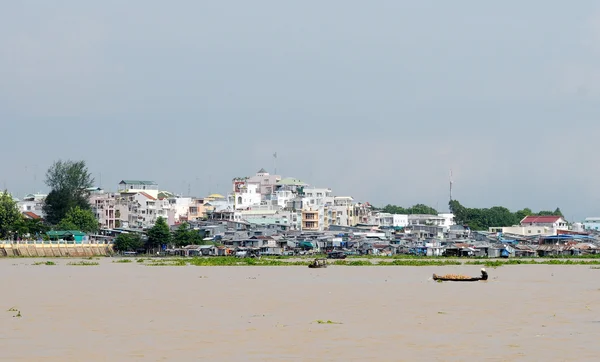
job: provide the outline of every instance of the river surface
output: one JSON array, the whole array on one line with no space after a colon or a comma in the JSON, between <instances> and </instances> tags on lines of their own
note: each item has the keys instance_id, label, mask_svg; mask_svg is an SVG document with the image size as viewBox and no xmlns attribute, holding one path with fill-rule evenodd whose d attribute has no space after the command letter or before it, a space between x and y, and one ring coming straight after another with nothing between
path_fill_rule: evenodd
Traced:
<instances>
[{"instance_id":1,"label":"river surface","mask_svg":"<svg viewBox=\"0 0 600 362\"><path fill-rule=\"evenodd\" d=\"M325 270L294 266L258 267L145 266L138 263L113 263L111 258L102 258L97 266L68 266L68 259L58 259L55 266L31 265L41 259L0 258L2 280L0 296L0 361L359 361L600 361L600 271L587 266L511 265L488 270L491 279L486 282L458 283L432 281L431 274L460 273L479 276L478 266L408 267L365 267L331 266Z\"/></svg>"}]
</instances>

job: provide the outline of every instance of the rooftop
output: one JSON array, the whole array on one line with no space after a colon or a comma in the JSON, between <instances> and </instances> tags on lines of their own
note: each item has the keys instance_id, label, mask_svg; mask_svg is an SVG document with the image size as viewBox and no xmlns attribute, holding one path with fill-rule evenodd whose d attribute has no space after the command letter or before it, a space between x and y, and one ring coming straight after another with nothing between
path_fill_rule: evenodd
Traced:
<instances>
[{"instance_id":1,"label":"rooftop","mask_svg":"<svg viewBox=\"0 0 600 362\"><path fill-rule=\"evenodd\" d=\"M123 180L118 184L125 184L144 185L151 185L156 186L157 184L157 183L153 181L141 180Z\"/></svg>"},{"instance_id":2,"label":"rooftop","mask_svg":"<svg viewBox=\"0 0 600 362\"><path fill-rule=\"evenodd\" d=\"M152 196L144 192L139 192L139 194L140 194L151 200L155 200L157 199Z\"/></svg>"},{"instance_id":3,"label":"rooftop","mask_svg":"<svg viewBox=\"0 0 600 362\"><path fill-rule=\"evenodd\" d=\"M56 237L75 236L85 236L86 234L80 231L76 230L58 230L54 231L48 231L46 234L50 237Z\"/></svg>"},{"instance_id":4,"label":"rooftop","mask_svg":"<svg viewBox=\"0 0 600 362\"><path fill-rule=\"evenodd\" d=\"M23 215L27 217L27 218L34 219L41 219L41 216L38 215L33 212L29 211L25 211L27 212L23 212Z\"/></svg>"},{"instance_id":5,"label":"rooftop","mask_svg":"<svg viewBox=\"0 0 600 362\"><path fill-rule=\"evenodd\" d=\"M281 185L300 186L305 186L309 185L307 184L302 181L298 179L292 178L285 178L277 181L277 185Z\"/></svg>"},{"instance_id":6,"label":"rooftop","mask_svg":"<svg viewBox=\"0 0 600 362\"><path fill-rule=\"evenodd\" d=\"M527 216L521 221L522 225L524 223L554 223L560 220L562 218L559 216Z\"/></svg>"}]
</instances>

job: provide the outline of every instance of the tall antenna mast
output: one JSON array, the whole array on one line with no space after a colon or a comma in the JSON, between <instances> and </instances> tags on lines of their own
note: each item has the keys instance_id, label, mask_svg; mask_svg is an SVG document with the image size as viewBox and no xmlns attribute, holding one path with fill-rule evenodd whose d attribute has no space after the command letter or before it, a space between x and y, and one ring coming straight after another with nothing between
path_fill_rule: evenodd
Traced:
<instances>
[{"instance_id":1,"label":"tall antenna mast","mask_svg":"<svg viewBox=\"0 0 600 362\"><path fill-rule=\"evenodd\" d=\"M450 170L449 177L449 197L451 202L453 200L452 196L452 192L453 180L452 170Z\"/></svg>"},{"instance_id":2,"label":"tall antenna mast","mask_svg":"<svg viewBox=\"0 0 600 362\"><path fill-rule=\"evenodd\" d=\"M37 188L37 165L38 164L34 165L34 183L33 190L34 188L33 192L35 195Z\"/></svg>"},{"instance_id":3,"label":"tall antenna mast","mask_svg":"<svg viewBox=\"0 0 600 362\"><path fill-rule=\"evenodd\" d=\"M276 151L273 155L274 159L274 175L277 175L277 153Z\"/></svg>"}]
</instances>

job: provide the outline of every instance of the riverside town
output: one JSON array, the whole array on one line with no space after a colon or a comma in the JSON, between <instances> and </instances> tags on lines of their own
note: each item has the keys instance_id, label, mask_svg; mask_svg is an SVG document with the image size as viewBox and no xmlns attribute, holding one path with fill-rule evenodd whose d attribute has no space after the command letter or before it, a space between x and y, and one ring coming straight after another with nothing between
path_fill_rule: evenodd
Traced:
<instances>
[{"instance_id":1,"label":"riverside town","mask_svg":"<svg viewBox=\"0 0 600 362\"><path fill-rule=\"evenodd\" d=\"M48 194L30 194L20 198L13 197L8 189L1 194L0 212L4 215L0 229L0 256L80 256L89 254L106 255L114 253L190 256L263 256L308 255L329 253L329 257L342 258L352 255L394 256L399 254L429 257L478 257L501 258L572 256L598 253L600 249L600 217L590 217L580 222L567 222L559 209L534 213L528 209L512 212L502 206L485 209L470 209L451 199L446 213L424 205L405 208L390 205L380 208L346 195L336 195L331 188L314 186L300 179L271 174L262 168L250 176L233 178L228 191L200 197L176 194L161 189L157 181L141 179L125 179L115 183L115 192L95 187L84 162L58 161L49 170L47 184L53 190ZM83 185L70 185L59 175L68 173L71 169L82 174Z\"/></svg>"}]
</instances>

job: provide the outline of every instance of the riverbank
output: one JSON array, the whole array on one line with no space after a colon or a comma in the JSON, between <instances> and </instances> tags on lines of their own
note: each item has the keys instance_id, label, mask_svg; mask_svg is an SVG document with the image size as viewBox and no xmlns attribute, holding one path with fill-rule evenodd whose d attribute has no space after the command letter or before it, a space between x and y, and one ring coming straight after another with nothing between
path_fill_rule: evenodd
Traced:
<instances>
[{"instance_id":1,"label":"riverbank","mask_svg":"<svg viewBox=\"0 0 600 362\"><path fill-rule=\"evenodd\" d=\"M440 266L475 266L491 268L496 268L506 266L529 265L572 265L595 266L600 268L600 259L569 258L508 259L454 259L438 258L434 259L420 258L395 259L391 258L353 258L341 260L328 259L327 263L331 266L350 267L376 267L417 267ZM215 257L138 257L134 258L128 257L89 257L82 260L94 260L96 264L105 263L132 264L143 266L212 266L216 267L265 266L274 267L307 266L315 259L306 257L302 258L271 258L267 257L255 258ZM80 258L65 257L61 258L36 258L16 257L14 258L0 258L0 260L15 260L17 264L22 263L36 265L55 265L72 263Z\"/></svg>"},{"instance_id":2,"label":"riverbank","mask_svg":"<svg viewBox=\"0 0 600 362\"><path fill-rule=\"evenodd\" d=\"M106 256L114 254L111 244L71 244L61 243L33 244L21 243L17 244L9 243L0 243L0 257L77 257Z\"/></svg>"}]
</instances>

